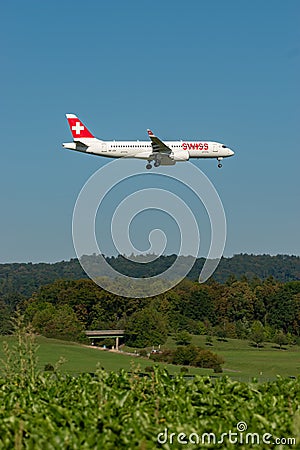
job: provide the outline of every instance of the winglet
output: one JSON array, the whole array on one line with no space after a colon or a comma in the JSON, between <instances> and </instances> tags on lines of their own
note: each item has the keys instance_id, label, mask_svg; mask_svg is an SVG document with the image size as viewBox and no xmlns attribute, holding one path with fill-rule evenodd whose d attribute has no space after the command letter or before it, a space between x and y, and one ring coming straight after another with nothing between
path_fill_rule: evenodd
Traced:
<instances>
[{"instance_id":1,"label":"winglet","mask_svg":"<svg viewBox=\"0 0 300 450\"><path fill-rule=\"evenodd\" d=\"M74 140L78 140L81 138L95 138L92 134L77 117L75 114L66 114L67 119L69 124L72 135Z\"/></svg>"}]
</instances>

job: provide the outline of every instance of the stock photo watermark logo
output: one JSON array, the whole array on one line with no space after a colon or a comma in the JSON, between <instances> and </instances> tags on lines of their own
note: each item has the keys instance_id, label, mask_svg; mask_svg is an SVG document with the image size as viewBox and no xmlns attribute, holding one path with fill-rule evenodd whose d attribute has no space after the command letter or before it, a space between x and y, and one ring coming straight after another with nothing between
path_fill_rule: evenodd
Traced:
<instances>
[{"instance_id":1,"label":"stock photo watermark logo","mask_svg":"<svg viewBox=\"0 0 300 450\"><path fill-rule=\"evenodd\" d=\"M166 428L157 435L157 442L161 445L168 444L175 445L179 444L187 446L186 444L207 446L211 447L213 445L224 445L225 449L227 444L238 445L249 445L251 449L253 445L261 445L265 446L284 445L296 445L296 438L292 437L277 437L268 432L262 433L252 432L248 431L248 426L246 422L241 421L236 424L236 428L233 430L229 429L228 431L218 434L211 432L207 432L201 433L193 432L189 434L183 433L185 432L176 433Z\"/></svg>"},{"instance_id":2,"label":"stock photo watermark logo","mask_svg":"<svg viewBox=\"0 0 300 450\"><path fill-rule=\"evenodd\" d=\"M199 283L205 282L213 273L218 265L223 253L226 239L226 220L223 205L215 188L206 175L192 163L177 164L171 168L163 166L158 167L154 174L145 171L139 161L120 159L111 162L101 168L92 175L80 191L74 208L72 225L73 241L77 257L83 269L92 280L106 290L120 296L145 298L158 295L170 289L183 280L192 268L199 254L200 242L200 232L195 215L187 203L168 189L154 187L142 188L136 183L136 190L121 200L114 212L111 222L111 235L117 254L124 255L130 260L132 255L141 255L142 252L135 248L130 239L129 227L133 220L139 213L149 210L162 211L171 217L177 225L180 232L180 248L176 259L168 269L154 276L141 278L131 277L117 271L105 260L103 249L99 248L96 236L96 218L99 207L109 193L126 180L131 180L140 175L154 179L158 176L170 180L170 186L175 181L182 184L193 192L206 211L210 221L211 237L209 250L199 276ZM150 232L148 237L150 245L147 251L147 255L156 255L142 261L141 264L149 264L164 254L168 235L162 229L156 228ZM181 255L189 255L189 258L180 258ZM98 255L94 259L87 255Z\"/></svg>"}]
</instances>

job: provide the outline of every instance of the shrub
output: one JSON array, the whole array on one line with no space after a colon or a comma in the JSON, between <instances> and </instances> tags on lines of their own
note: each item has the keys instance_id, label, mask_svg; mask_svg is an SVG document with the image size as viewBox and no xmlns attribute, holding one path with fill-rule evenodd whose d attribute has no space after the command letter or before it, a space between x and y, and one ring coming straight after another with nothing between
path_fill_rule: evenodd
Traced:
<instances>
[{"instance_id":1,"label":"shrub","mask_svg":"<svg viewBox=\"0 0 300 450\"><path fill-rule=\"evenodd\" d=\"M220 367L222 366L218 364L217 363L215 367L213 367L214 373L222 373L223 371L222 367Z\"/></svg>"},{"instance_id":2,"label":"shrub","mask_svg":"<svg viewBox=\"0 0 300 450\"><path fill-rule=\"evenodd\" d=\"M192 345L187 345L189 346L178 346L174 352L173 355L172 362L173 364L182 365L195 365L193 364L197 356L198 350L196 346Z\"/></svg>"},{"instance_id":3,"label":"shrub","mask_svg":"<svg viewBox=\"0 0 300 450\"><path fill-rule=\"evenodd\" d=\"M194 365L198 367L207 368L217 368L221 366L224 362L223 358L216 354L210 351L211 350L199 350L197 356L197 357L194 362Z\"/></svg>"},{"instance_id":4,"label":"shrub","mask_svg":"<svg viewBox=\"0 0 300 450\"><path fill-rule=\"evenodd\" d=\"M174 350L168 349L166 349L158 353L151 353L149 358L157 362L161 362L172 363L173 359Z\"/></svg>"}]
</instances>

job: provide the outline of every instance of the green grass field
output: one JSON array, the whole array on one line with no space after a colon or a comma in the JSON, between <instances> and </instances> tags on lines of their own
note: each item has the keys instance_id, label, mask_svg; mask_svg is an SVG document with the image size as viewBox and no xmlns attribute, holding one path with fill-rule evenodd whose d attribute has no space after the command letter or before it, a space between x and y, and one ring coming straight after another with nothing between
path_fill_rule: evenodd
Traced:
<instances>
[{"instance_id":1,"label":"green grass field","mask_svg":"<svg viewBox=\"0 0 300 450\"><path fill-rule=\"evenodd\" d=\"M70 373L91 372L95 372L98 364L107 371L117 371L122 368L130 372L135 367L139 366L142 371L148 366L155 364L149 359L130 356L120 353L101 350L97 348L92 348L75 343L45 338L40 336L36 338L39 345L37 354L38 358L38 368L43 369L46 363L54 365L62 356L66 360L64 364L60 366L60 370ZM0 336L0 360L4 358L2 342L6 341L12 345L13 343L13 338L9 336ZM190 368L189 373L194 374L211 374L213 370L205 369ZM161 367L166 367L170 373L179 372L180 366L160 364Z\"/></svg>"},{"instance_id":2,"label":"green grass field","mask_svg":"<svg viewBox=\"0 0 300 450\"><path fill-rule=\"evenodd\" d=\"M212 347L206 347L205 342L205 336L194 336L192 342L201 347L205 347L210 349L223 357L225 361L223 368L224 372L234 378L244 381L250 380L254 377L262 381L273 379L278 375L285 376L296 376L300 374L300 346L287 346L285 350L281 350L272 343L265 343L263 348L257 348L250 346L249 341L234 339L228 339L228 342L219 342L214 338Z\"/></svg>"},{"instance_id":3,"label":"green grass field","mask_svg":"<svg viewBox=\"0 0 300 450\"><path fill-rule=\"evenodd\" d=\"M287 377L300 375L300 346L288 346L286 350L273 349L273 344L266 343L263 348L255 348L250 346L248 341L233 339L228 339L228 342L220 342L213 338L213 346L206 347L205 342L205 336L193 336L192 343L203 348L207 348L223 357L225 361L223 368L224 374L241 381L249 381L254 377L261 381L274 379L278 375ZM54 365L62 356L66 361L59 369L70 373L94 372L98 364L108 371L117 371L122 368L128 371L132 370L133 366L139 366L143 372L147 366L153 365L152 361L145 358L141 358L118 353L100 350L96 348L91 348L74 343L41 337L37 337L37 341L39 345L38 354L38 365L41 369L48 363ZM213 374L213 370L205 369L189 368L189 374ZM13 337L0 337L0 359L3 358L2 344L5 340L12 343ZM161 365L167 367L170 374L180 371L180 366L168 365ZM171 337L164 347L173 347L175 344Z\"/></svg>"},{"instance_id":4,"label":"green grass field","mask_svg":"<svg viewBox=\"0 0 300 450\"><path fill-rule=\"evenodd\" d=\"M281 350L272 343L264 343L263 347L259 348L251 347L248 340L228 339L228 342L222 342L213 337L213 346L207 346L205 341L206 336L192 336L192 343L202 348L207 348L223 357L225 361L223 368L224 374L241 381L251 381L254 377L261 381L266 381L276 378L277 374L285 377L294 376L300 375L300 346L288 346ZM169 338L166 344L161 348L171 348L175 347L175 343L173 339Z\"/></svg>"}]
</instances>

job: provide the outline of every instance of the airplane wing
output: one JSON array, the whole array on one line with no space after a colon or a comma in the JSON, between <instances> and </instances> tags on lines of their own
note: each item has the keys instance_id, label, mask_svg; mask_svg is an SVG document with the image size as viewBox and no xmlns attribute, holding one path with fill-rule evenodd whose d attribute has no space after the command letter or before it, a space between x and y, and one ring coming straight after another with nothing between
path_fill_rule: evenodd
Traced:
<instances>
[{"instance_id":1,"label":"airplane wing","mask_svg":"<svg viewBox=\"0 0 300 450\"><path fill-rule=\"evenodd\" d=\"M172 153L172 150L165 144L156 136L154 134L151 130L148 129L147 131L150 139L151 139L152 149L153 149L153 153L159 153L166 154L168 155Z\"/></svg>"}]
</instances>

